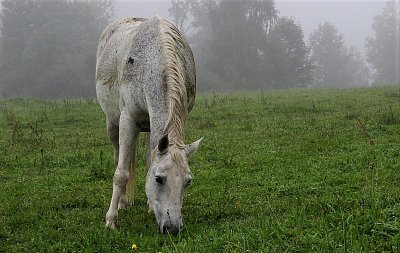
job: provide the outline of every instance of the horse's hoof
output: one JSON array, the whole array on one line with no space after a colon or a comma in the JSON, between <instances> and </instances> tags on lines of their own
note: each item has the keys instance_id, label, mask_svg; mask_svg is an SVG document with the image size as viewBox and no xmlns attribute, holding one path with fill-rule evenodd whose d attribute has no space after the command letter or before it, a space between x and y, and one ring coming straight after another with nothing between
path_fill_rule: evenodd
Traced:
<instances>
[{"instance_id":1,"label":"horse's hoof","mask_svg":"<svg viewBox=\"0 0 400 253\"><path fill-rule=\"evenodd\" d=\"M114 230L116 227L116 219L117 215L112 215L109 211L106 215L106 219L105 217L106 222L105 226Z\"/></svg>"},{"instance_id":2,"label":"horse's hoof","mask_svg":"<svg viewBox=\"0 0 400 253\"><path fill-rule=\"evenodd\" d=\"M115 223L114 221L106 221L106 222L105 226L113 230L117 229L116 228Z\"/></svg>"},{"instance_id":3,"label":"horse's hoof","mask_svg":"<svg viewBox=\"0 0 400 253\"><path fill-rule=\"evenodd\" d=\"M126 203L121 203L121 201L118 205L118 210L125 209L127 208L128 204Z\"/></svg>"},{"instance_id":4,"label":"horse's hoof","mask_svg":"<svg viewBox=\"0 0 400 253\"><path fill-rule=\"evenodd\" d=\"M120 198L118 205L118 209L121 210L119 209L124 209L128 207L129 206L129 202L127 197L125 196L127 195L122 195Z\"/></svg>"}]
</instances>

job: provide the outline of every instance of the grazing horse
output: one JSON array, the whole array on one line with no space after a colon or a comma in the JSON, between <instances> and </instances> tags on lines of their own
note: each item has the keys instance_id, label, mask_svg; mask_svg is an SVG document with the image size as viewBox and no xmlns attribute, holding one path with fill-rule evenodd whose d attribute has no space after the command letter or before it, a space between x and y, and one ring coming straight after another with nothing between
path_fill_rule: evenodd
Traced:
<instances>
[{"instance_id":1,"label":"grazing horse","mask_svg":"<svg viewBox=\"0 0 400 253\"><path fill-rule=\"evenodd\" d=\"M183 226L182 216L181 212L185 190L193 177L188 164L188 157L198 149L201 139L189 145L184 145L184 131L186 115L194 105L196 86L195 65L192 52L188 44L176 27L162 18L156 17L150 19L128 18L111 23L103 32L100 38L97 54L96 75L96 92L99 103L106 117L107 130L114 149L114 159L117 167L113 179L113 190L109 209L106 215L106 226L115 228L118 210L133 201L135 165L138 136L140 132L149 132L147 152L147 164L148 170L145 188L148 200L149 210L154 211L160 233L167 233L177 234Z\"/></svg>"}]
</instances>

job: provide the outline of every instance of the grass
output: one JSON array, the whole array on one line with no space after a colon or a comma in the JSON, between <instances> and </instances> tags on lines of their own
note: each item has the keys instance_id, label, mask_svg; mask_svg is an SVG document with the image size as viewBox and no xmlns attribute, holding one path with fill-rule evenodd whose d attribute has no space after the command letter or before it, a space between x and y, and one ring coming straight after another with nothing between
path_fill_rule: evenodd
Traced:
<instances>
[{"instance_id":1,"label":"grass","mask_svg":"<svg viewBox=\"0 0 400 253\"><path fill-rule=\"evenodd\" d=\"M104 227L104 218L112 192L112 178L114 171L111 145L107 138L104 117L97 103L91 100L68 100L8 99L0 102L0 252L129 252L133 242L138 246L137 252L400 252L400 96L398 87L354 89L301 89L239 94L219 94L199 96L188 120L186 139L188 143L204 136L203 145L190 162L195 178L185 198L183 211L186 227L177 237L157 235L154 215L147 213L144 185L145 180L144 149L140 149L137 188L135 205L126 210L120 211L118 228L115 232Z\"/></svg>"}]
</instances>

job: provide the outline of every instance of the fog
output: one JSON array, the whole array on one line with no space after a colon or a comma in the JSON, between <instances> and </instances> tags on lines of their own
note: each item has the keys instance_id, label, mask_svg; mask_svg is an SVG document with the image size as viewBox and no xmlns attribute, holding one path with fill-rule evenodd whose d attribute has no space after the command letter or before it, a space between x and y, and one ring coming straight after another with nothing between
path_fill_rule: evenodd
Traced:
<instances>
[{"instance_id":1,"label":"fog","mask_svg":"<svg viewBox=\"0 0 400 253\"><path fill-rule=\"evenodd\" d=\"M371 27L375 16L381 12L385 5L385 1L300 1L277 1L276 4L277 8L282 15L294 17L302 26L305 37L308 38L313 30L318 26L318 24L327 21L335 25L344 36L347 45L357 47L357 49L364 52L365 37L372 35L372 31Z\"/></svg>"},{"instance_id":2,"label":"fog","mask_svg":"<svg viewBox=\"0 0 400 253\"><path fill-rule=\"evenodd\" d=\"M374 32L372 28L375 17L382 14L387 2L382 0L366 1L343 1L321 0L317 1L297 0L276 0L275 7L279 16L292 18L295 23L301 27L304 37L303 39L307 47L310 47L310 36L320 25L327 22L332 25L336 31L338 36L342 36L343 50L349 52L342 57L354 57L353 61L347 64L346 68L352 73L342 73L347 70L338 70L329 77L325 78L329 80L319 82L310 80L306 82L300 82L294 78L293 80L293 86L306 86L310 87L327 86L341 87L354 86L366 86L377 85L385 83L399 83L399 43L398 39L399 27L397 23L397 39L391 49L395 58L393 64L394 72L397 72L395 78L375 78L377 71L374 67L371 61L367 61L368 55L366 46L367 42L367 38L373 36ZM116 16L119 18L130 16L140 16L148 18L157 15L173 20L174 18L168 10L171 6L171 1L167 0L144 1L140 0L132 0L130 1L117 1L116 6ZM217 90L252 89L263 89L263 84L249 85L241 83L237 84L225 84L230 80L225 78L215 78L215 73L204 71L204 67L200 66L200 74L205 75L199 77L200 83L207 89ZM315 68L311 71L314 78L318 78L318 67L324 60L315 60L316 56L312 56L314 59L313 64ZM264 86L270 88L290 87L291 85L286 83L282 84L279 80ZM197 58L202 59L204 52L197 52ZM347 79L337 77L348 75ZM399 0L396 4L397 11L399 8ZM196 44L196 41L191 41L192 44ZM208 76L213 76L213 78L208 78ZM217 82L222 85L214 84Z\"/></svg>"},{"instance_id":3,"label":"fog","mask_svg":"<svg viewBox=\"0 0 400 253\"><path fill-rule=\"evenodd\" d=\"M370 1L372 0L362 1L349 1L315 0L311 1L297 0L277 0L275 3L280 15L292 17L300 24L303 29L304 35L307 40L314 29L321 23L328 21L334 24L344 36L347 45L357 47L360 51L364 52L365 38L371 35L372 31L371 27L374 17L380 13L385 5L386 1L380 0ZM171 19L168 10L171 5L171 0L155 0L151 1L137 0L128 0L122 1L120 0L116 2L116 17L119 18L132 16L149 18L157 15Z\"/></svg>"},{"instance_id":4,"label":"fog","mask_svg":"<svg viewBox=\"0 0 400 253\"><path fill-rule=\"evenodd\" d=\"M110 21L126 17L139 17L150 18L157 15L176 23L192 47L195 56L197 71L198 92L227 92L241 90L261 90L300 87L353 87L387 85L396 85L400 83L400 0L350 1L244 0L152 0L65 1L2 0L0 20L0 96L81 97L95 97L94 77L96 49L101 32Z\"/></svg>"}]
</instances>

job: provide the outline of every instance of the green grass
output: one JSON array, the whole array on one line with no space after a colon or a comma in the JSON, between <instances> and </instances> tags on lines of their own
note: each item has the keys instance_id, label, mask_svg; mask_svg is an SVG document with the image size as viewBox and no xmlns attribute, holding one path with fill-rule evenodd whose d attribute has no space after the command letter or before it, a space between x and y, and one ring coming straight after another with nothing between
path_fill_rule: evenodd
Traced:
<instances>
[{"instance_id":1,"label":"green grass","mask_svg":"<svg viewBox=\"0 0 400 253\"><path fill-rule=\"evenodd\" d=\"M186 225L185 230L176 237L158 235L154 214L148 214L144 189L145 176L144 149L139 154L138 178L135 205L126 210L120 211L118 228L115 232L104 227L104 218L112 192L112 178L114 171L111 145L106 134L104 117L97 103L89 100L66 100L12 99L0 101L0 252L129 252L132 242L138 246L137 252L400 252L400 91L398 87L356 89L318 89L314 90L298 89L255 93L199 96L188 120L186 139L188 143L204 136L203 145L190 162L194 180L185 198L183 212Z\"/></svg>"}]
</instances>

